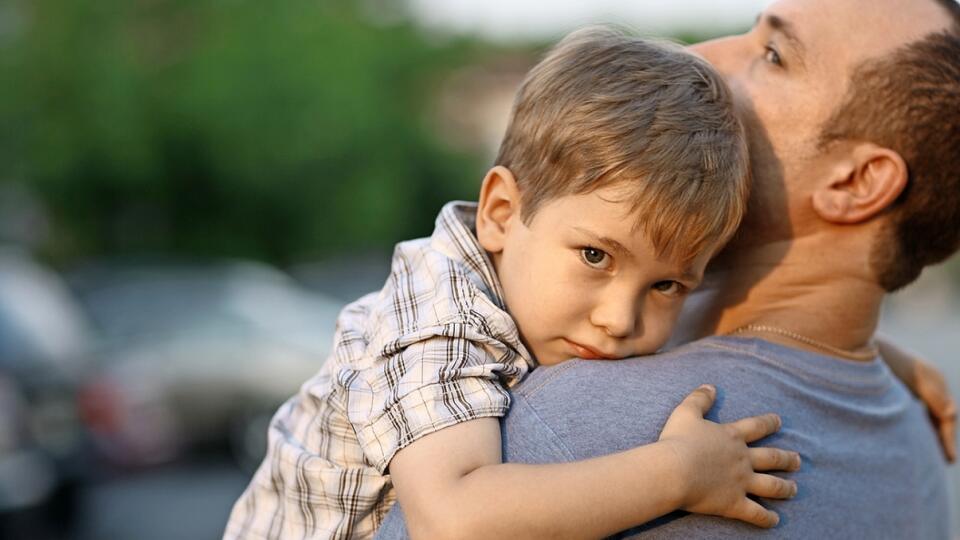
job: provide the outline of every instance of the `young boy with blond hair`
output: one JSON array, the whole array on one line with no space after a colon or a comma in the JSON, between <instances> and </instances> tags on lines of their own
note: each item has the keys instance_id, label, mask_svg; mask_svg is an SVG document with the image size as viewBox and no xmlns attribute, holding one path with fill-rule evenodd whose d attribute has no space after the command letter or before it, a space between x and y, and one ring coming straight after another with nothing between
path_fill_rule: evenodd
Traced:
<instances>
[{"instance_id":1,"label":"young boy with blond hair","mask_svg":"<svg viewBox=\"0 0 960 540\"><path fill-rule=\"evenodd\" d=\"M695 390L674 410L658 442L596 459L562 464L524 465L501 463L499 418L509 410L509 388L533 368L575 358L611 360L656 352L667 341L688 292L697 287L709 259L733 234L743 214L748 190L746 147L727 89L708 64L676 47L652 43L605 29L574 32L555 47L527 76L518 93L496 164L484 177L477 204L454 202L443 207L432 237L398 244L385 288L345 307L338 322L335 350L323 369L278 411L271 424L268 455L232 511L226 538L370 537L399 496L414 537L605 536L678 509L729 517L764 527L775 526L778 517L747 496L788 499L797 486L766 471L797 469L800 456L788 451L746 446L780 429L774 414L719 425L702 418L712 405L716 390L707 386Z\"/></svg>"}]
</instances>

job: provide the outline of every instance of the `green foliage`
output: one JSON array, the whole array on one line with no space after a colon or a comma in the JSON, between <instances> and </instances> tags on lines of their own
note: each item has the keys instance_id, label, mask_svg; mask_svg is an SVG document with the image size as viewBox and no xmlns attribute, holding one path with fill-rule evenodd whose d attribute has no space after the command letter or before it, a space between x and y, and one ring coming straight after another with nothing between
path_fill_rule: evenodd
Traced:
<instances>
[{"instance_id":1,"label":"green foliage","mask_svg":"<svg viewBox=\"0 0 960 540\"><path fill-rule=\"evenodd\" d=\"M478 158L449 150L424 126L428 107L445 73L468 62L479 50L472 42L432 40L403 18L389 24L371 22L360 2L344 0L288 0L276 3L247 0L98 0L94 2L34 0L8 4L19 25L0 38L0 156L0 181L21 181L34 188L51 211L55 230L45 251L60 263L88 256L149 251L186 254L248 256L280 262L324 255L333 250L389 245L401 239L428 234L438 207L451 198L473 198L483 167ZM402 13L402 5L382 1L380 7Z\"/></svg>"}]
</instances>

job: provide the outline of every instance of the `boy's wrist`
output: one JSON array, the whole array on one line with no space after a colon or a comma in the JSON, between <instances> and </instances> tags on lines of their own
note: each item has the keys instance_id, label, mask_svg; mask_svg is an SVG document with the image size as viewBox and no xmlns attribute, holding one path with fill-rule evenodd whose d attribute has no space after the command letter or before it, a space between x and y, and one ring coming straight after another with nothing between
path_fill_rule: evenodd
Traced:
<instances>
[{"instance_id":1,"label":"boy's wrist","mask_svg":"<svg viewBox=\"0 0 960 540\"><path fill-rule=\"evenodd\" d=\"M649 450L656 452L657 456L656 461L651 461L649 454L639 459L638 467L656 467L663 472L657 487L667 513L684 508L687 503L688 495L694 482L690 461L687 456L682 443L670 439L658 441L647 446Z\"/></svg>"}]
</instances>

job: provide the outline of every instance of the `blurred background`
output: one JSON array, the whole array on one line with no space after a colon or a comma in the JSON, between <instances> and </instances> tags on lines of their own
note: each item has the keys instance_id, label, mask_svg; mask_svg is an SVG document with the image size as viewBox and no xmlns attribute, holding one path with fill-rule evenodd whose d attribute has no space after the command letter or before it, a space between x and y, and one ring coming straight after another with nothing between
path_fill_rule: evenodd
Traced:
<instances>
[{"instance_id":1,"label":"blurred background","mask_svg":"<svg viewBox=\"0 0 960 540\"><path fill-rule=\"evenodd\" d=\"M229 511L264 452L267 421L272 411L321 365L330 348L335 316L345 303L383 284L393 243L430 234L436 212L449 199L473 199L502 134L514 88L545 47L571 28L591 22L612 22L688 42L747 29L766 1L651 1L539 2L511 0L289 0L279 4L242 0L3 0L0 11L0 538L218 539ZM928 271L919 283L887 302L884 331L942 367L960 396L960 265L955 262ZM960 479L956 466L950 471L955 501Z\"/></svg>"}]
</instances>

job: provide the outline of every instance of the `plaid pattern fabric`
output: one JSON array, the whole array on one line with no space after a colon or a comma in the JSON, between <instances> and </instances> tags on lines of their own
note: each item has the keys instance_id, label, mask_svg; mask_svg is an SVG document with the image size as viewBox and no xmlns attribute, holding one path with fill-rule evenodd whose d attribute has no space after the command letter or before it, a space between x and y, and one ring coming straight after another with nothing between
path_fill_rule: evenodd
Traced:
<instances>
[{"instance_id":1,"label":"plaid pattern fabric","mask_svg":"<svg viewBox=\"0 0 960 540\"><path fill-rule=\"evenodd\" d=\"M418 438L453 424L477 418L503 416L510 405L506 388L521 379L535 363L520 341L515 323L505 310L501 289L493 268L474 235L476 205L456 202L447 204L438 217L432 237L405 242L396 246L390 276L382 291L368 295L346 307L339 317L334 351L322 369L279 409L270 424L268 453L245 492L235 504L225 531L225 538L367 538L373 535L396 498L386 469L394 453Z\"/></svg>"}]
</instances>

